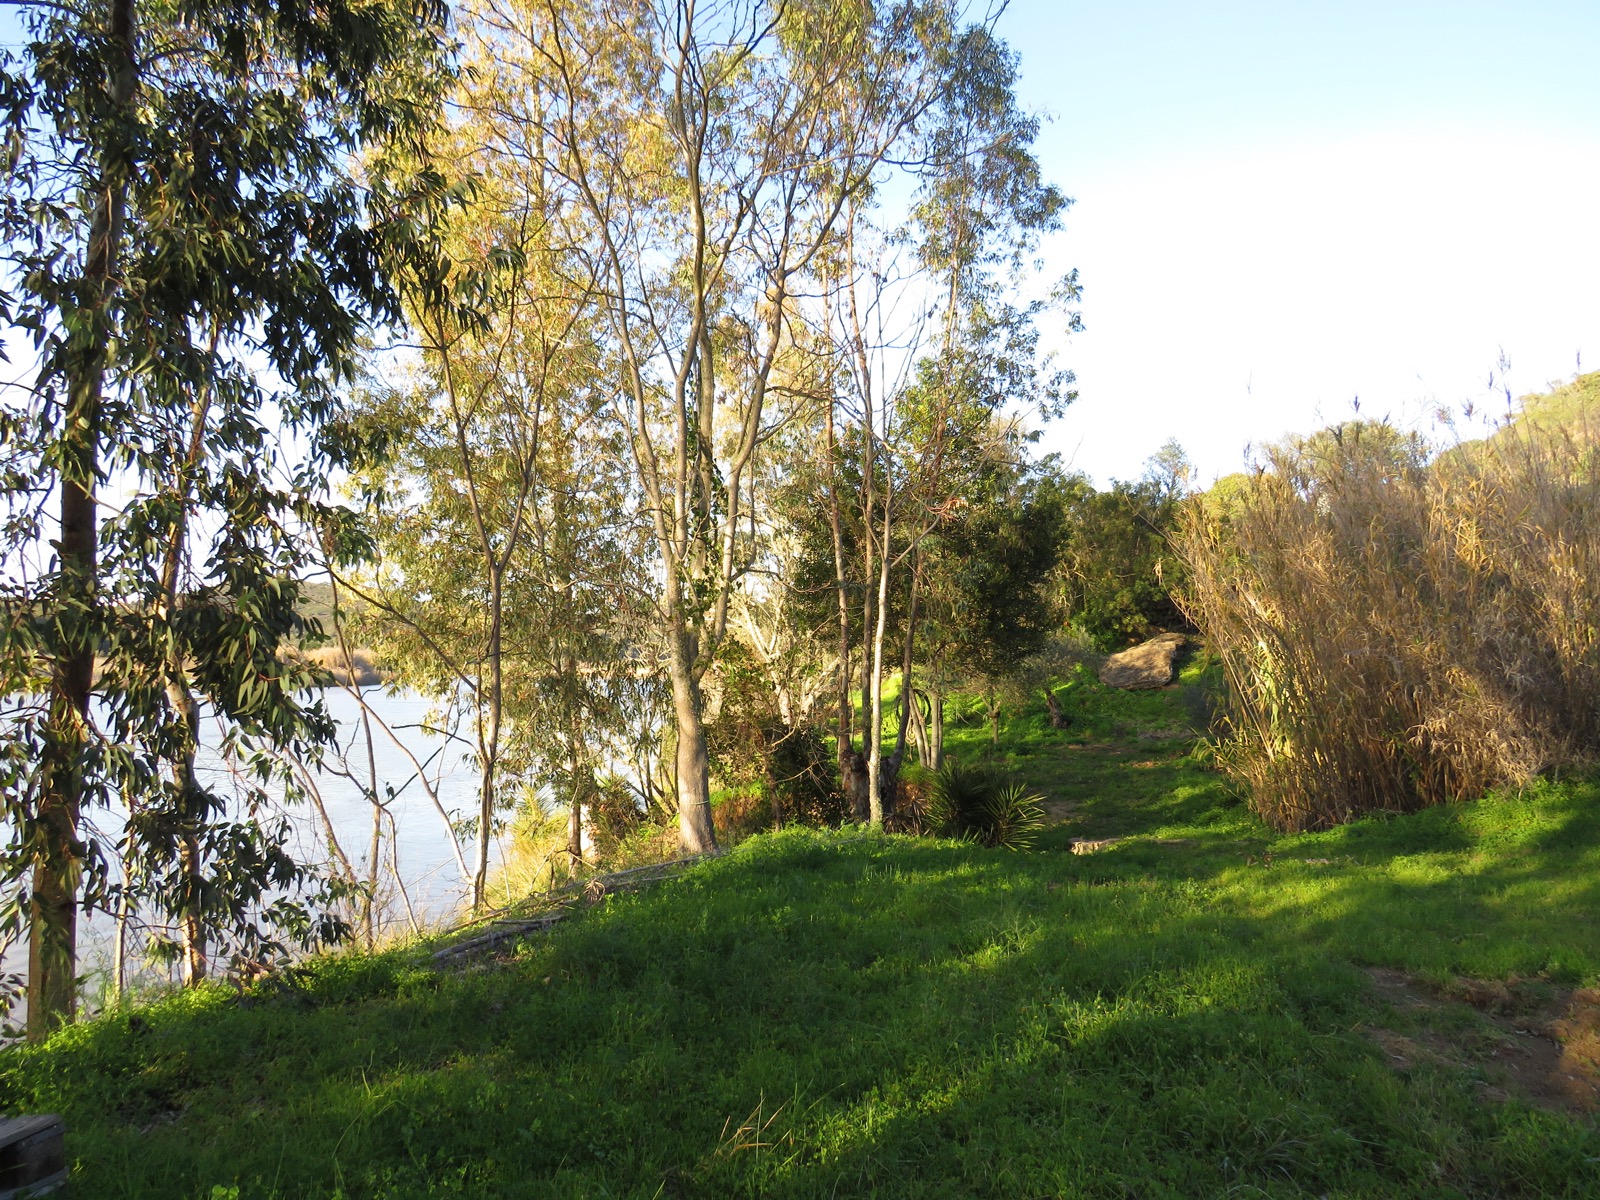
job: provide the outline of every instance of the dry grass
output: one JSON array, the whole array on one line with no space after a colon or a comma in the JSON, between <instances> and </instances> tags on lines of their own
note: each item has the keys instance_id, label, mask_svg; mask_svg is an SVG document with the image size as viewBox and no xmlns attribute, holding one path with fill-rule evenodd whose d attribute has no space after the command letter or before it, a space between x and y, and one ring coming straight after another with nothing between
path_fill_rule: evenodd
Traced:
<instances>
[{"instance_id":1,"label":"dry grass","mask_svg":"<svg viewBox=\"0 0 1600 1200\"><path fill-rule=\"evenodd\" d=\"M384 682L387 673L378 665L375 652L366 648L351 649L348 661L342 649L335 644L306 650L286 645L279 647L278 657L284 661L303 662L318 670L330 685L369 687Z\"/></svg>"},{"instance_id":2,"label":"dry grass","mask_svg":"<svg viewBox=\"0 0 1600 1200\"><path fill-rule=\"evenodd\" d=\"M1430 460L1423 446L1383 424L1360 424L1271 453L1256 477L1222 504L1193 505L1179 538L1192 578L1183 602L1222 660L1230 686L1230 735L1221 761L1248 789L1258 812L1279 829L1323 828L1371 811L1407 811L1520 782L1545 767L1590 757L1600 737L1600 457L1580 427L1559 432L1512 427L1488 443L1469 443Z\"/></svg>"}]
</instances>

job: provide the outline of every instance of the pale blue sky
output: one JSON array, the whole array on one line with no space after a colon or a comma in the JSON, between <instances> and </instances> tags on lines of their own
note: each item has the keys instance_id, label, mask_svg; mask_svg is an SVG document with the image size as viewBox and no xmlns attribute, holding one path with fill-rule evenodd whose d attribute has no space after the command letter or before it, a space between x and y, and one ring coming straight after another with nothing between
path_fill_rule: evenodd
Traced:
<instances>
[{"instance_id":1,"label":"pale blue sky","mask_svg":"<svg viewBox=\"0 0 1600 1200\"><path fill-rule=\"evenodd\" d=\"M1208 478L1240 466L1244 445L1345 417L1358 394L1364 411L1419 424L1435 406L1484 398L1488 376L1503 349L1519 394L1572 375L1580 352L1587 371L1600 363L1600 3L1053 3L1019 0L1002 16L1000 32L1022 55L1022 98L1053 117L1038 144L1048 174L1078 202L1047 252L1052 268L1081 268L1086 332L1062 346L1063 361L1078 370L1082 399L1047 439L1100 481L1131 477L1168 435L1181 440Z\"/></svg>"}]
</instances>

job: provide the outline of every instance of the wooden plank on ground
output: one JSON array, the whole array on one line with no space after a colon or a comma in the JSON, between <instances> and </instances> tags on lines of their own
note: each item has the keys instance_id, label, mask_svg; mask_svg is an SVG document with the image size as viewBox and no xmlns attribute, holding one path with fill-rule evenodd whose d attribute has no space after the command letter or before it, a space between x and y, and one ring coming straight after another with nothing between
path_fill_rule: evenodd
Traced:
<instances>
[{"instance_id":1,"label":"wooden plank on ground","mask_svg":"<svg viewBox=\"0 0 1600 1200\"><path fill-rule=\"evenodd\" d=\"M64 1128L61 1118L55 1114L0 1118L0 1200L21 1200L25 1197L40 1196L52 1191L66 1181L69 1174L64 1145Z\"/></svg>"}]
</instances>

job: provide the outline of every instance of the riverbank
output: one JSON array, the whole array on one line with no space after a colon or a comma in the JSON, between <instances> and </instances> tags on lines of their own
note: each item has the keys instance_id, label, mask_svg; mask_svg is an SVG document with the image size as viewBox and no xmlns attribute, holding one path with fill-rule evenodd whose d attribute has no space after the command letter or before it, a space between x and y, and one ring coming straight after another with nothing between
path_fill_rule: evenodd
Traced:
<instances>
[{"instance_id":1,"label":"riverbank","mask_svg":"<svg viewBox=\"0 0 1600 1200\"><path fill-rule=\"evenodd\" d=\"M347 653L338 646L329 645L312 649L301 649L290 646L279 647L278 656L283 661L304 663L318 672L320 687L355 687L362 688L378 686L388 681L389 675L379 666L375 652L366 648L353 648Z\"/></svg>"}]
</instances>

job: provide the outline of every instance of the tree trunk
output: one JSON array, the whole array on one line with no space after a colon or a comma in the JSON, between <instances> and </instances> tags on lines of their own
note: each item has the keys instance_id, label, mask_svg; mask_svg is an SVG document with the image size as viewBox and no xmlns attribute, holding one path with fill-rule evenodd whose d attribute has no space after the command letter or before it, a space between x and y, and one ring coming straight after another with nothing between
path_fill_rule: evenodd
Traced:
<instances>
[{"instance_id":1,"label":"tree trunk","mask_svg":"<svg viewBox=\"0 0 1600 1200\"><path fill-rule=\"evenodd\" d=\"M82 782L79 764L86 740L87 687L79 683L75 654L54 671L45 764L41 764L42 792L38 815L39 833L33 872L29 912L28 1038L32 1041L41 1041L58 1026L74 1019L76 1004L76 918L81 849L77 833Z\"/></svg>"},{"instance_id":2,"label":"tree trunk","mask_svg":"<svg viewBox=\"0 0 1600 1200\"><path fill-rule=\"evenodd\" d=\"M1053 687L1048 685L1042 689L1048 710L1050 723L1053 729L1061 729L1065 727L1065 723L1059 700L1056 695Z\"/></svg>"},{"instance_id":3,"label":"tree trunk","mask_svg":"<svg viewBox=\"0 0 1600 1200\"><path fill-rule=\"evenodd\" d=\"M179 922L182 947L182 981L185 986L196 986L207 974L207 935L203 897L203 865L199 837L204 793L196 778L195 765L200 732L200 709L192 690L182 646L175 638L170 640L166 663L166 693L169 706L183 724L183 738L172 762L173 783L178 797L179 867L183 882L179 908ZM193 475L204 458L206 424L212 392L209 383L200 390L191 405L191 421L186 453L174 480L173 488L178 507L175 522L167 545L162 577L162 619L171 624L178 610L182 568L187 549L188 517ZM213 321L209 349L214 354L220 334L220 326Z\"/></svg>"},{"instance_id":4,"label":"tree trunk","mask_svg":"<svg viewBox=\"0 0 1600 1200\"><path fill-rule=\"evenodd\" d=\"M198 833L199 788L195 775L195 761L199 730L198 704L181 675L171 675L167 688L168 702L184 724L183 748L172 764L173 783L178 794L178 865L182 881L179 905L179 927L181 946L181 983L187 987L196 985L205 979L207 972L207 932L204 918L202 865Z\"/></svg>"},{"instance_id":5,"label":"tree trunk","mask_svg":"<svg viewBox=\"0 0 1600 1200\"><path fill-rule=\"evenodd\" d=\"M185 890L181 920L182 952L181 982L186 987L196 986L205 979L207 972L207 936L199 890L203 883L201 875L201 857L199 843L192 830L185 830L179 845L179 863Z\"/></svg>"},{"instance_id":6,"label":"tree trunk","mask_svg":"<svg viewBox=\"0 0 1600 1200\"><path fill-rule=\"evenodd\" d=\"M342 622L337 581L332 582L333 622L350 690L354 692L360 708L363 732L367 750L368 784L366 790L372 809L373 825L369 848L369 868L366 893L363 899L361 921L368 950L374 949L376 944L377 897L382 849L382 823L386 813L379 796L379 786L370 709L361 697L357 670Z\"/></svg>"},{"instance_id":7,"label":"tree trunk","mask_svg":"<svg viewBox=\"0 0 1600 1200\"><path fill-rule=\"evenodd\" d=\"M126 942L130 912L130 899L126 889L131 873L129 869L129 856L124 856L123 861L123 890L118 896L115 916L111 971L111 982L114 1005L121 1005L126 987Z\"/></svg>"},{"instance_id":8,"label":"tree trunk","mask_svg":"<svg viewBox=\"0 0 1600 1200\"><path fill-rule=\"evenodd\" d=\"M568 826L568 842L569 866L574 870L583 860L583 847L582 843L583 827L582 813L584 794L586 790L581 770L581 757L579 747L580 732L574 728L569 734L571 740L569 764L570 768L570 806Z\"/></svg>"},{"instance_id":9,"label":"tree trunk","mask_svg":"<svg viewBox=\"0 0 1600 1200\"><path fill-rule=\"evenodd\" d=\"M934 771L941 770L943 766L944 744L944 696L937 682L929 691L929 705L930 745L931 757L927 765Z\"/></svg>"},{"instance_id":10,"label":"tree trunk","mask_svg":"<svg viewBox=\"0 0 1600 1200\"><path fill-rule=\"evenodd\" d=\"M707 853L717 848L709 794L709 759L702 714L701 698L693 667L697 654L697 638L687 631L675 634L669 666L677 740L676 755L680 841L683 850L689 854Z\"/></svg>"},{"instance_id":11,"label":"tree trunk","mask_svg":"<svg viewBox=\"0 0 1600 1200\"><path fill-rule=\"evenodd\" d=\"M481 911L485 906L489 854L496 795L496 774L502 712L503 690L501 650L502 580L500 571L491 566L490 593L490 630L485 664L489 674L489 692L485 714L481 671L479 678L480 693L477 703L479 725L480 789L479 817L472 899L473 911Z\"/></svg>"},{"instance_id":12,"label":"tree trunk","mask_svg":"<svg viewBox=\"0 0 1600 1200\"><path fill-rule=\"evenodd\" d=\"M771 805L773 816L773 830L782 830L784 822L784 810L780 784L774 765L774 753L776 745L786 736L793 733L792 727L785 725L785 732L774 737L770 731L762 731L759 735L762 740L762 760L764 764L764 777L766 793Z\"/></svg>"},{"instance_id":13,"label":"tree trunk","mask_svg":"<svg viewBox=\"0 0 1600 1200\"><path fill-rule=\"evenodd\" d=\"M487 874L495 791L495 779L494 762L483 763L480 777L478 826L475 851L471 904L474 912L482 911L486 903Z\"/></svg>"},{"instance_id":14,"label":"tree trunk","mask_svg":"<svg viewBox=\"0 0 1600 1200\"><path fill-rule=\"evenodd\" d=\"M917 761L925 767L931 766L931 745L929 737L928 717L923 708L923 695L913 690L913 701L910 710L912 744L917 756Z\"/></svg>"},{"instance_id":15,"label":"tree trunk","mask_svg":"<svg viewBox=\"0 0 1600 1200\"><path fill-rule=\"evenodd\" d=\"M870 818L870 792L867 759L861 752L852 748L845 751L841 757L841 781L844 794L850 804L852 819L859 824L866 824Z\"/></svg>"},{"instance_id":16,"label":"tree trunk","mask_svg":"<svg viewBox=\"0 0 1600 1200\"><path fill-rule=\"evenodd\" d=\"M568 850L570 863L574 868L583 861L582 838L582 796L575 784L571 796L568 829Z\"/></svg>"},{"instance_id":17,"label":"tree trunk","mask_svg":"<svg viewBox=\"0 0 1600 1200\"><path fill-rule=\"evenodd\" d=\"M864 824L870 815L866 765L854 744L851 693L849 604L839 500L835 482L829 481L829 520L833 546L839 634L837 667L838 713L836 746L842 791L850 807L853 820ZM831 459L836 451L832 409L830 405L828 416L828 441Z\"/></svg>"},{"instance_id":18,"label":"tree trunk","mask_svg":"<svg viewBox=\"0 0 1600 1200\"><path fill-rule=\"evenodd\" d=\"M882 784L883 662L887 620L887 599L892 525L889 502L886 496L881 551L879 555L876 609L871 660L872 668L870 683L870 719L867 737L869 801L869 819L872 826L882 828L886 813Z\"/></svg>"},{"instance_id":19,"label":"tree trunk","mask_svg":"<svg viewBox=\"0 0 1600 1200\"><path fill-rule=\"evenodd\" d=\"M53 658L44 745L29 910L28 1038L38 1042L76 1015L76 923L83 848L77 833L84 790L83 766L89 738L89 709L96 646L91 623L73 612L81 604L91 613L97 605L96 483L102 395L112 333L107 308L115 287L118 246L122 232L125 188L113 153L102 155L100 186L91 218L83 290L88 319L70 341L67 396L60 446L60 496L59 579L63 594L55 603L64 641ZM137 79L134 45L134 0L112 0L108 29L118 57L110 87L113 106L123 110L133 102Z\"/></svg>"},{"instance_id":20,"label":"tree trunk","mask_svg":"<svg viewBox=\"0 0 1600 1200\"><path fill-rule=\"evenodd\" d=\"M904 762L909 729L912 722L911 712L916 708L915 690L912 680L914 642L917 611L919 564L917 555L914 550L909 590L907 615L900 674L900 709L895 748L881 769L880 790L884 815L886 819L894 814L897 806L899 774Z\"/></svg>"}]
</instances>

